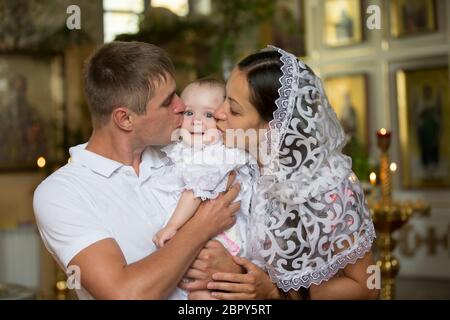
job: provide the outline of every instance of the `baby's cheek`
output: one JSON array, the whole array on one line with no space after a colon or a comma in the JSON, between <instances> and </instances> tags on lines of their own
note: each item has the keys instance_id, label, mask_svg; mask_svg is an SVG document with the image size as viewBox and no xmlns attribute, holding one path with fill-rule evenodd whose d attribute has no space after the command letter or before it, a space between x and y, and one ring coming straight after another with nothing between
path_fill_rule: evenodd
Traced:
<instances>
[{"instance_id":1,"label":"baby's cheek","mask_svg":"<svg viewBox=\"0 0 450 320\"><path fill-rule=\"evenodd\" d=\"M191 122L188 118L184 117L181 125L181 128L186 129L190 129L191 123Z\"/></svg>"},{"instance_id":2,"label":"baby's cheek","mask_svg":"<svg viewBox=\"0 0 450 320\"><path fill-rule=\"evenodd\" d=\"M208 118L205 120L204 121L206 129L215 129L216 127L216 120L213 118Z\"/></svg>"}]
</instances>

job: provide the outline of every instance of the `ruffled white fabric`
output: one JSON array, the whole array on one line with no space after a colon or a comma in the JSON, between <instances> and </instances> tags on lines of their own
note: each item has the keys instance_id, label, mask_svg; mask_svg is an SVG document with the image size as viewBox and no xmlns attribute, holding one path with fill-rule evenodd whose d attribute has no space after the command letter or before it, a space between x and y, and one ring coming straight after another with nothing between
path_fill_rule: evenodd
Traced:
<instances>
[{"instance_id":1,"label":"ruffled white fabric","mask_svg":"<svg viewBox=\"0 0 450 320\"><path fill-rule=\"evenodd\" d=\"M235 148L226 148L222 142L208 145L204 145L199 148L194 148L181 141L170 145L161 149L174 164L173 168L175 176L181 178L181 183L185 189L192 190L195 196L199 197L203 200L210 199L214 199L222 192L226 190L227 178L230 172L243 166L250 160L249 156L245 151Z\"/></svg>"},{"instance_id":2,"label":"ruffled white fabric","mask_svg":"<svg viewBox=\"0 0 450 320\"><path fill-rule=\"evenodd\" d=\"M210 145L204 145L198 148L194 148L182 142L172 144L161 149L171 161L170 173L158 179L156 188L175 194L178 199L183 190L192 190L195 196L199 197L203 200L216 198L221 192L226 190L228 174L233 170L237 172L236 181L240 183L241 190L235 201L241 201L240 209L236 215L237 221L231 228L218 235L215 239L221 242L232 255L247 256L247 237L248 219L253 188L258 176L258 169L255 160L246 152L240 149L225 147L221 140L220 142Z\"/></svg>"},{"instance_id":3,"label":"ruffled white fabric","mask_svg":"<svg viewBox=\"0 0 450 320\"><path fill-rule=\"evenodd\" d=\"M271 47L280 53L283 65L280 89L273 120L269 122L269 128L266 139L269 160L255 189L249 228L249 253L252 260L258 261L268 272L272 280L284 291L295 290L328 280L340 269L362 257L370 250L375 234L369 211L359 182L351 169L351 159L341 153L345 142L345 136L334 111L329 104L320 80L305 64L293 55L278 48Z\"/></svg>"}]
</instances>

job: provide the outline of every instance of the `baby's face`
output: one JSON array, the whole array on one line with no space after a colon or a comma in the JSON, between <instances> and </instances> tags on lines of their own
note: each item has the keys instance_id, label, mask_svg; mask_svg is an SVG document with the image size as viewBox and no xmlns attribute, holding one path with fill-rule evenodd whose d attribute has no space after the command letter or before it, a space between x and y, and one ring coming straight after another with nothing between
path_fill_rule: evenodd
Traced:
<instances>
[{"instance_id":1,"label":"baby's face","mask_svg":"<svg viewBox=\"0 0 450 320\"><path fill-rule=\"evenodd\" d=\"M191 84L182 93L181 98L186 106L181 127L185 133L189 133L187 136L183 134L183 139L187 142L191 144L195 141L204 144L215 142L218 134L219 134L216 125L216 121L213 115L216 109L223 103L224 97L224 91L219 87L213 87L206 85Z\"/></svg>"}]
</instances>

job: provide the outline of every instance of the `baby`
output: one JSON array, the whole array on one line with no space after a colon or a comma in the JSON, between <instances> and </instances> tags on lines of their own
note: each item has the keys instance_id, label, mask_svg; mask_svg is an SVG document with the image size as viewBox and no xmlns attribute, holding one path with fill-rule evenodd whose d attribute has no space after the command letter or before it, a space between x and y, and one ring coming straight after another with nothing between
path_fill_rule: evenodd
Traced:
<instances>
[{"instance_id":1,"label":"baby","mask_svg":"<svg viewBox=\"0 0 450 320\"><path fill-rule=\"evenodd\" d=\"M241 184L241 192L235 201L241 201L241 207L236 216L236 224L216 237L232 255L244 256L246 251L246 231L253 183L256 177L256 167L250 165L250 155L241 149L233 148L228 148L223 144L221 132L216 128L216 121L213 115L216 109L223 103L225 95L225 87L223 83L214 79L203 79L191 83L182 91L181 98L186 106L180 132L180 140L168 146L161 149L172 162L171 175L162 177L158 187L174 194L178 197L178 203L168 222L153 238L155 245L161 247L174 236L179 228L193 216L202 200L213 199L226 190L228 177L230 171L236 171L237 175L236 181Z\"/></svg>"}]
</instances>

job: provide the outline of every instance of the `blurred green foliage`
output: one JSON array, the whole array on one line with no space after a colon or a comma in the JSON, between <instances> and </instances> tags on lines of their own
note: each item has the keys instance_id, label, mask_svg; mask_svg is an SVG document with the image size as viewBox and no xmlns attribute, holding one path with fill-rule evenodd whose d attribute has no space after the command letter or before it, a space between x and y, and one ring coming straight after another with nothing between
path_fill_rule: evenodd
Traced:
<instances>
[{"instance_id":1,"label":"blurred green foliage","mask_svg":"<svg viewBox=\"0 0 450 320\"><path fill-rule=\"evenodd\" d=\"M137 34L124 34L117 36L115 40L128 41L141 41L153 43L165 49L171 57L176 67L189 70L196 73L196 77L211 75L222 77L224 73L224 61L236 62L240 55L238 48L239 39L248 34L257 26L271 17L274 11L276 1L268 0L229 0L227 1L215 1L211 14L205 15L191 14L185 17L181 17L164 8L150 8L143 16ZM253 50L260 49L260 43Z\"/></svg>"}]
</instances>

